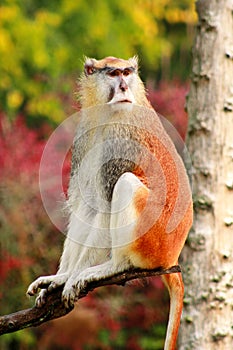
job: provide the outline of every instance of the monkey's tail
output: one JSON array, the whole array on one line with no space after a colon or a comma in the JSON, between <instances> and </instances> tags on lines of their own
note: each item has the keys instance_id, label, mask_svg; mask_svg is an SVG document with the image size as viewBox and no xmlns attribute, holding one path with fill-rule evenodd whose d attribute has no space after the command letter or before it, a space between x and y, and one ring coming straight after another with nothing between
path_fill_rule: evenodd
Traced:
<instances>
[{"instance_id":1,"label":"monkey's tail","mask_svg":"<svg viewBox=\"0 0 233 350\"><path fill-rule=\"evenodd\" d=\"M168 289L170 297L170 306L169 319L168 323L165 343L164 350L176 350L176 345L181 317L183 305L184 287L181 273L176 273L174 274L163 275L162 278L164 282Z\"/></svg>"}]
</instances>

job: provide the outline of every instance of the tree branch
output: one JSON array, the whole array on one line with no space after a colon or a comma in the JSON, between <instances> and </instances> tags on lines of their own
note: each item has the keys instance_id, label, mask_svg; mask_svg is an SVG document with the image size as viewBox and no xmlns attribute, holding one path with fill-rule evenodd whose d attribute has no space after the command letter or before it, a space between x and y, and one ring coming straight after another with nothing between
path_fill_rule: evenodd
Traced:
<instances>
[{"instance_id":1,"label":"tree branch","mask_svg":"<svg viewBox=\"0 0 233 350\"><path fill-rule=\"evenodd\" d=\"M46 304L39 308L35 306L31 308L19 311L18 312L0 317L0 335L17 331L21 329L39 325L50 320L63 316L69 313L73 308L66 309L61 301L61 297L63 286L62 286L48 294ZM88 283L79 295L79 299L84 297L91 291L100 286L113 285L123 285L127 282L134 279L143 278L154 276L181 272L180 266L177 265L167 269L158 268L149 270L147 269L135 269L127 270L123 272L101 280Z\"/></svg>"}]
</instances>

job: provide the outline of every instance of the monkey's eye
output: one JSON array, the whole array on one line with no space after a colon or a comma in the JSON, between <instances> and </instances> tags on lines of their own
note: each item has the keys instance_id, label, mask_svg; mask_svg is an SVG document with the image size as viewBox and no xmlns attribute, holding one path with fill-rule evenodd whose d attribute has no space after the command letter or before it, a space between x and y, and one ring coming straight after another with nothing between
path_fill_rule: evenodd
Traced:
<instances>
[{"instance_id":1,"label":"monkey's eye","mask_svg":"<svg viewBox=\"0 0 233 350\"><path fill-rule=\"evenodd\" d=\"M114 69L116 70L112 70L108 72L108 75L111 77L115 77L120 75L121 73L122 72L118 69Z\"/></svg>"},{"instance_id":2,"label":"monkey's eye","mask_svg":"<svg viewBox=\"0 0 233 350\"><path fill-rule=\"evenodd\" d=\"M130 75L132 72L129 68L127 68L123 70L123 75L126 76Z\"/></svg>"}]
</instances>

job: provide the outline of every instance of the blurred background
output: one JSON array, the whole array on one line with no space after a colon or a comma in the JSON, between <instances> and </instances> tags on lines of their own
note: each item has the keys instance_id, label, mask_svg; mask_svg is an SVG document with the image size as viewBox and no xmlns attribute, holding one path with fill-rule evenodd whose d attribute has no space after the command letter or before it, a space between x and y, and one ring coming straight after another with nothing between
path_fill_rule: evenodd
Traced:
<instances>
[{"instance_id":1,"label":"blurred background","mask_svg":"<svg viewBox=\"0 0 233 350\"><path fill-rule=\"evenodd\" d=\"M175 126L184 140L187 128L187 116L185 110L185 97L187 93L191 61L191 48L196 20L194 0L88 0L1 0L0 7L0 305L1 315L11 313L21 309L31 307L34 301L26 299L25 292L30 282L40 275L56 273L64 237L51 223L43 207L39 194L38 174L40 159L47 139L56 126L78 109L77 90L77 80L82 70L84 56L99 58L114 56L127 59L137 53L140 61L140 74L147 87L148 97L154 108ZM41 326L5 335L0 338L0 346L2 350L28 350L32 349L47 350L129 349L138 350L163 349L169 305L169 298L159 278L152 278L145 283L133 283L126 287L111 287L99 289L81 300L73 312L69 315ZM70 166L68 160L64 165L64 191L67 187Z\"/></svg>"}]
</instances>

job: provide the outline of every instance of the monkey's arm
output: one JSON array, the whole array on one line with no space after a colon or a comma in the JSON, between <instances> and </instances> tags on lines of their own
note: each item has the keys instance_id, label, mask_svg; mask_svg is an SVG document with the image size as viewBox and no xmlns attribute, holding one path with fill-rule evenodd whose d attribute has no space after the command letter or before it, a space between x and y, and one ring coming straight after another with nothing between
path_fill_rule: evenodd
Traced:
<instances>
[{"instance_id":1,"label":"monkey's arm","mask_svg":"<svg viewBox=\"0 0 233 350\"><path fill-rule=\"evenodd\" d=\"M61 301L61 297L63 285L47 294L46 302L42 308L34 307L29 309L18 311L18 312L0 317L0 335L17 331L26 328L34 326L38 326L43 323L53 319L58 318L67 314L73 309L73 307L65 308ZM128 281L135 279L167 274L176 273L182 271L178 265L165 270L160 268L148 270L144 269L134 269L122 272L113 276L97 281L89 282L80 293L79 298L85 297L89 292L98 287L103 286L116 284L117 285L124 285ZM48 285L40 285L41 288L46 288Z\"/></svg>"}]
</instances>

